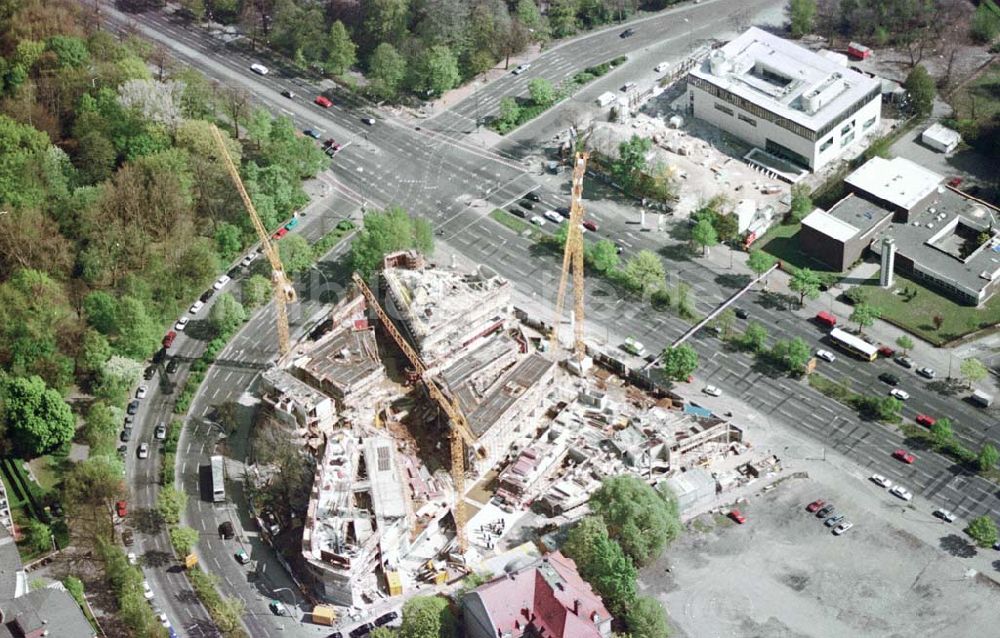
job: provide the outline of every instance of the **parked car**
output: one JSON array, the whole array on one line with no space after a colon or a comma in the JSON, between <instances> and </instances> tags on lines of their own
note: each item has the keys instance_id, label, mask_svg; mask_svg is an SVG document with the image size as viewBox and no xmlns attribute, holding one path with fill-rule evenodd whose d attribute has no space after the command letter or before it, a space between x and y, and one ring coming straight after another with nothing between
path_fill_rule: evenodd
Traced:
<instances>
[{"instance_id":1,"label":"parked car","mask_svg":"<svg viewBox=\"0 0 1000 638\"><path fill-rule=\"evenodd\" d=\"M285 236L288 232L287 228L281 227L272 235L272 239L279 240Z\"/></svg>"},{"instance_id":2,"label":"parked car","mask_svg":"<svg viewBox=\"0 0 1000 638\"><path fill-rule=\"evenodd\" d=\"M825 501L822 499L818 499L806 506L807 512L813 513L817 511L825 505Z\"/></svg>"},{"instance_id":3,"label":"parked car","mask_svg":"<svg viewBox=\"0 0 1000 638\"><path fill-rule=\"evenodd\" d=\"M529 200L533 202L541 202L541 197L534 191L526 193L524 197Z\"/></svg>"},{"instance_id":4,"label":"parked car","mask_svg":"<svg viewBox=\"0 0 1000 638\"><path fill-rule=\"evenodd\" d=\"M317 140L321 137L320 133L312 129L304 129L303 134L307 136Z\"/></svg>"},{"instance_id":5,"label":"parked car","mask_svg":"<svg viewBox=\"0 0 1000 638\"><path fill-rule=\"evenodd\" d=\"M895 354L895 350L889 346L883 344L879 347L878 351L879 355L887 358L891 357Z\"/></svg>"},{"instance_id":6,"label":"parked car","mask_svg":"<svg viewBox=\"0 0 1000 638\"><path fill-rule=\"evenodd\" d=\"M520 206L528 210L532 210L534 209L534 205L531 201L525 200L521 200L519 203Z\"/></svg>"},{"instance_id":7,"label":"parked car","mask_svg":"<svg viewBox=\"0 0 1000 638\"><path fill-rule=\"evenodd\" d=\"M934 516L943 520L946 522L951 523L955 521L956 517L951 511L941 508L940 508L933 512Z\"/></svg>"},{"instance_id":8,"label":"parked car","mask_svg":"<svg viewBox=\"0 0 1000 638\"><path fill-rule=\"evenodd\" d=\"M256 260L258 253L254 251L252 251L243 258L240 263L244 267L248 267L252 262Z\"/></svg>"},{"instance_id":9,"label":"parked car","mask_svg":"<svg viewBox=\"0 0 1000 638\"><path fill-rule=\"evenodd\" d=\"M250 67L252 71L260 75L267 75L269 71L267 67L261 64L257 63L253 63Z\"/></svg>"},{"instance_id":10,"label":"parked car","mask_svg":"<svg viewBox=\"0 0 1000 638\"><path fill-rule=\"evenodd\" d=\"M896 485L889 490L891 494L905 501L909 501L912 500L912 493L910 492L904 487L900 485Z\"/></svg>"},{"instance_id":11,"label":"parked car","mask_svg":"<svg viewBox=\"0 0 1000 638\"><path fill-rule=\"evenodd\" d=\"M626 38L630 37L636 33L636 30L633 28L627 28L627 29L620 33L620 38Z\"/></svg>"},{"instance_id":12,"label":"parked car","mask_svg":"<svg viewBox=\"0 0 1000 638\"><path fill-rule=\"evenodd\" d=\"M361 638L370 634L372 627L370 623L364 623L354 629L349 633L350 638Z\"/></svg>"},{"instance_id":13,"label":"parked car","mask_svg":"<svg viewBox=\"0 0 1000 638\"><path fill-rule=\"evenodd\" d=\"M151 380L155 376L156 370L156 365L150 365L145 368L143 376L144 380Z\"/></svg>"},{"instance_id":14,"label":"parked car","mask_svg":"<svg viewBox=\"0 0 1000 638\"><path fill-rule=\"evenodd\" d=\"M825 526L832 527L838 524L847 517L844 515L837 515L827 518L824 522Z\"/></svg>"},{"instance_id":15,"label":"parked car","mask_svg":"<svg viewBox=\"0 0 1000 638\"><path fill-rule=\"evenodd\" d=\"M129 552L127 555L127 560L129 564L134 566L138 564L138 560L137 555L133 552Z\"/></svg>"},{"instance_id":16,"label":"parked car","mask_svg":"<svg viewBox=\"0 0 1000 638\"><path fill-rule=\"evenodd\" d=\"M912 368L914 364L913 360L907 356L903 355L898 356L894 359L896 363L906 368Z\"/></svg>"},{"instance_id":17,"label":"parked car","mask_svg":"<svg viewBox=\"0 0 1000 638\"><path fill-rule=\"evenodd\" d=\"M391 611L376 618L373 624L377 627L380 627L391 622L399 617L396 611Z\"/></svg>"},{"instance_id":18,"label":"parked car","mask_svg":"<svg viewBox=\"0 0 1000 638\"><path fill-rule=\"evenodd\" d=\"M299 223L299 219L294 217L285 224L284 228L290 231L296 227Z\"/></svg>"},{"instance_id":19,"label":"parked car","mask_svg":"<svg viewBox=\"0 0 1000 638\"><path fill-rule=\"evenodd\" d=\"M235 554L235 558L241 565L245 565L249 563L251 559L247 553L243 549L239 549Z\"/></svg>"},{"instance_id":20,"label":"parked car","mask_svg":"<svg viewBox=\"0 0 1000 638\"><path fill-rule=\"evenodd\" d=\"M204 306L206 303L200 300L196 300L189 308L189 314L197 314Z\"/></svg>"},{"instance_id":21,"label":"parked car","mask_svg":"<svg viewBox=\"0 0 1000 638\"><path fill-rule=\"evenodd\" d=\"M519 75L525 72L530 69L531 64L520 64L511 72L515 75Z\"/></svg>"},{"instance_id":22,"label":"parked car","mask_svg":"<svg viewBox=\"0 0 1000 638\"><path fill-rule=\"evenodd\" d=\"M125 427L120 434L120 442L126 443L130 440L132 431L132 427Z\"/></svg>"},{"instance_id":23,"label":"parked car","mask_svg":"<svg viewBox=\"0 0 1000 638\"><path fill-rule=\"evenodd\" d=\"M524 218L527 216L524 210L515 207L511 207L508 212L513 215L517 217Z\"/></svg>"},{"instance_id":24,"label":"parked car","mask_svg":"<svg viewBox=\"0 0 1000 638\"><path fill-rule=\"evenodd\" d=\"M637 83L630 81L620 87L620 91L626 93L635 89Z\"/></svg>"},{"instance_id":25,"label":"parked car","mask_svg":"<svg viewBox=\"0 0 1000 638\"><path fill-rule=\"evenodd\" d=\"M155 427L154 434L155 439L160 440L166 440L166 427L162 422Z\"/></svg>"},{"instance_id":26,"label":"parked car","mask_svg":"<svg viewBox=\"0 0 1000 638\"><path fill-rule=\"evenodd\" d=\"M546 219L556 224L561 224L564 220L556 211L552 210L548 210L543 213L543 215Z\"/></svg>"},{"instance_id":27,"label":"parked car","mask_svg":"<svg viewBox=\"0 0 1000 638\"><path fill-rule=\"evenodd\" d=\"M135 399L143 399L147 396L148 392L148 388L145 384L138 386L135 395Z\"/></svg>"},{"instance_id":28,"label":"parked car","mask_svg":"<svg viewBox=\"0 0 1000 638\"><path fill-rule=\"evenodd\" d=\"M836 359L835 355L831 352L826 350L820 350L816 351L816 357L828 362L834 362Z\"/></svg>"},{"instance_id":29,"label":"parked car","mask_svg":"<svg viewBox=\"0 0 1000 638\"><path fill-rule=\"evenodd\" d=\"M175 324L174 329L179 332L184 331L189 321L189 317L180 317Z\"/></svg>"},{"instance_id":30,"label":"parked car","mask_svg":"<svg viewBox=\"0 0 1000 638\"><path fill-rule=\"evenodd\" d=\"M131 546L134 542L134 532L130 529L127 528L122 531L122 541L125 546Z\"/></svg>"},{"instance_id":31,"label":"parked car","mask_svg":"<svg viewBox=\"0 0 1000 638\"><path fill-rule=\"evenodd\" d=\"M819 518L824 519L830 516L835 510L835 506L832 504L827 504L816 512L816 517Z\"/></svg>"},{"instance_id":32,"label":"parked car","mask_svg":"<svg viewBox=\"0 0 1000 638\"><path fill-rule=\"evenodd\" d=\"M129 402L127 409L127 414L131 415L135 415L140 405L139 399L134 399Z\"/></svg>"},{"instance_id":33,"label":"parked car","mask_svg":"<svg viewBox=\"0 0 1000 638\"><path fill-rule=\"evenodd\" d=\"M929 427L933 426L936 422L936 418L923 414L918 414L915 418L916 423L924 426Z\"/></svg>"},{"instance_id":34,"label":"parked car","mask_svg":"<svg viewBox=\"0 0 1000 638\"><path fill-rule=\"evenodd\" d=\"M883 372L877 377L883 382L893 386L897 385L899 382L899 378L892 374L888 372Z\"/></svg>"},{"instance_id":35,"label":"parked car","mask_svg":"<svg viewBox=\"0 0 1000 638\"><path fill-rule=\"evenodd\" d=\"M731 509L728 515L732 520L739 524L745 524L746 520L745 516L741 513L739 509Z\"/></svg>"},{"instance_id":36,"label":"parked car","mask_svg":"<svg viewBox=\"0 0 1000 638\"><path fill-rule=\"evenodd\" d=\"M714 397L721 397L722 393L721 389L716 386L712 385L708 385L703 388L704 393Z\"/></svg>"},{"instance_id":37,"label":"parked car","mask_svg":"<svg viewBox=\"0 0 1000 638\"><path fill-rule=\"evenodd\" d=\"M848 521L844 521L837 526L833 531L833 535L841 535L853 527L853 523Z\"/></svg>"},{"instance_id":38,"label":"parked car","mask_svg":"<svg viewBox=\"0 0 1000 638\"><path fill-rule=\"evenodd\" d=\"M332 107L333 103L327 98L324 96L320 95L315 98L314 103L324 108L328 108Z\"/></svg>"},{"instance_id":39,"label":"parked car","mask_svg":"<svg viewBox=\"0 0 1000 638\"><path fill-rule=\"evenodd\" d=\"M285 90L281 91L281 95L289 99L294 99L295 95L295 93L290 90Z\"/></svg>"},{"instance_id":40,"label":"parked car","mask_svg":"<svg viewBox=\"0 0 1000 638\"><path fill-rule=\"evenodd\" d=\"M166 372L170 374L175 373L179 366L179 361L175 358L171 358L166 366Z\"/></svg>"},{"instance_id":41,"label":"parked car","mask_svg":"<svg viewBox=\"0 0 1000 638\"><path fill-rule=\"evenodd\" d=\"M149 455L149 448L148 443L144 443L146 442L140 444L137 451L137 455L139 459L147 459Z\"/></svg>"},{"instance_id":42,"label":"parked car","mask_svg":"<svg viewBox=\"0 0 1000 638\"><path fill-rule=\"evenodd\" d=\"M891 488L892 484L891 480L882 475L878 474L874 474L871 478L871 481L883 488Z\"/></svg>"},{"instance_id":43,"label":"parked car","mask_svg":"<svg viewBox=\"0 0 1000 638\"><path fill-rule=\"evenodd\" d=\"M540 227L545 225L545 220L541 217L537 215L533 215L530 219L531 223L536 225Z\"/></svg>"},{"instance_id":44,"label":"parked car","mask_svg":"<svg viewBox=\"0 0 1000 638\"><path fill-rule=\"evenodd\" d=\"M124 500L120 500L116 502L115 507L117 516L124 519L127 515L127 502Z\"/></svg>"},{"instance_id":45,"label":"parked car","mask_svg":"<svg viewBox=\"0 0 1000 638\"><path fill-rule=\"evenodd\" d=\"M148 600L152 600L154 598L154 594L148 582L148 581L143 580L143 593L144 597Z\"/></svg>"},{"instance_id":46,"label":"parked car","mask_svg":"<svg viewBox=\"0 0 1000 638\"><path fill-rule=\"evenodd\" d=\"M750 314L746 309L741 308L737 308L735 312L736 316L741 319L745 320L749 318Z\"/></svg>"},{"instance_id":47,"label":"parked car","mask_svg":"<svg viewBox=\"0 0 1000 638\"><path fill-rule=\"evenodd\" d=\"M280 601L276 600L270 600L269 607L272 612L273 613L278 616L284 616L288 613L285 608Z\"/></svg>"},{"instance_id":48,"label":"parked car","mask_svg":"<svg viewBox=\"0 0 1000 638\"><path fill-rule=\"evenodd\" d=\"M909 399L910 395L905 391L898 388L893 388L889 391L889 395L901 401L905 401Z\"/></svg>"},{"instance_id":49,"label":"parked car","mask_svg":"<svg viewBox=\"0 0 1000 638\"><path fill-rule=\"evenodd\" d=\"M163 344L164 349L170 348L177 336L175 331L169 331L164 337L162 341L162 346Z\"/></svg>"},{"instance_id":50,"label":"parked car","mask_svg":"<svg viewBox=\"0 0 1000 638\"><path fill-rule=\"evenodd\" d=\"M220 290L228 284L232 279L227 275L222 275L214 282L213 287L216 291Z\"/></svg>"},{"instance_id":51,"label":"parked car","mask_svg":"<svg viewBox=\"0 0 1000 638\"><path fill-rule=\"evenodd\" d=\"M956 176L949 179L947 183L950 187L956 188L964 182L963 178Z\"/></svg>"},{"instance_id":52,"label":"parked car","mask_svg":"<svg viewBox=\"0 0 1000 638\"><path fill-rule=\"evenodd\" d=\"M907 464L913 464L917 458L913 454L903 449L896 449L892 454L893 457Z\"/></svg>"},{"instance_id":53,"label":"parked car","mask_svg":"<svg viewBox=\"0 0 1000 638\"><path fill-rule=\"evenodd\" d=\"M934 369L926 366L924 366L917 369L917 374L924 377L928 379L933 379L936 377L936 373Z\"/></svg>"}]
</instances>

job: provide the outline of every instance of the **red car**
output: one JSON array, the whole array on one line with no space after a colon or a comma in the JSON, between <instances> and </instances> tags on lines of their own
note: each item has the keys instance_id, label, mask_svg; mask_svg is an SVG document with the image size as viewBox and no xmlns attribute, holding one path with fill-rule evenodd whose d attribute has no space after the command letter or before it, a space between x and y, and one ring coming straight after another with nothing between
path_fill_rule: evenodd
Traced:
<instances>
[{"instance_id":1,"label":"red car","mask_svg":"<svg viewBox=\"0 0 1000 638\"><path fill-rule=\"evenodd\" d=\"M329 108L333 105L331 101L323 95L320 95L315 98L314 103L324 108Z\"/></svg>"},{"instance_id":2,"label":"red car","mask_svg":"<svg viewBox=\"0 0 1000 638\"><path fill-rule=\"evenodd\" d=\"M879 350L878 348L878 353L884 357L892 357L895 353L894 349L886 345L880 345Z\"/></svg>"},{"instance_id":3,"label":"red car","mask_svg":"<svg viewBox=\"0 0 1000 638\"><path fill-rule=\"evenodd\" d=\"M910 464L914 463L916 457L912 454L902 449L898 449L893 452L892 456L897 459L907 464Z\"/></svg>"},{"instance_id":4,"label":"red car","mask_svg":"<svg viewBox=\"0 0 1000 638\"><path fill-rule=\"evenodd\" d=\"M807 505L807 511L813 513L817 511L826 504L823 499L819 499Z\"/></svg>"},{"instance_id":5,"label":"red car","mask_svg":"<svg viewBox=\"0 0 1000 638\"><path fill-rule=\"evenodd\" d=\"M272 239L279 240L287 234L288 232L287 228L282 227L272 235Z\"/></svg>"},{"instance_id":6,"label":"red car","mask_svg":"<svg viewBox=\"0 0 1000 638\"><path fill-rule=\"evenodd\" d=\"M585 218L582 222L583 227L590 231L595 232L598 230L598 225L593 221Z\"/></svg>"},{"instance_id":7,"label":"red car","mask_svg":"<svg viewBox=\"0 0 1000 638\"><path fill-rule=\"evenodd\" d=\"M117 515L121 518L125 518L127 515L127 510L126 501L122 500L117 501L115 506Z\"/></svg>"},{"instance_id":8,"label":"red car","mask_svg":"<svg viewBox=\"0 0 1000 638\"><path fill-rule=\"evenodd\" d=\"M963 178L955 176L948 180L947 184L951 187L956 188L963 183Z\"/></svg>"},{"instance_id":9,"label":"red car","mask_svg":"<svg viewBox=\"0 0 1000 638\"><path fill-rule=\"evenodd\" d=\"M737 509L731 509L728 515L732 520L739 524L745 524L746 520L745 516Z\"/></svg>"},{"instance_id":10,"label":"red car","mask_svg":"<svg viewBox=\"0 0 1000 638\"><path fill-rule=\"evenodd\" d=\"M163 337L162 344L164 348L170 348L175 339L177 335L175 331L171 330Z\"/></svg>"},{"instance_id":11,"label":"red car","mask_svg":"<svg viewBox=\"0 0 1000 638\"><path fill-rule=\"evenodd\" d=\"M918 414L915 419L916 423L929 427L933 426L936 422L936 418L926 415L922 414Z\"/></svg>"}]
</instances>

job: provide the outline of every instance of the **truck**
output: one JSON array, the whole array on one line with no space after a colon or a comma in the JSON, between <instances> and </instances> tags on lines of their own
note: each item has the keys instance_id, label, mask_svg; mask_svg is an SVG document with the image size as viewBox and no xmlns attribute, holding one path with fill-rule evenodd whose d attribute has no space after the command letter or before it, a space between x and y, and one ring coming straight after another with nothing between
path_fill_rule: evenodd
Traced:
<instances>
[{"instance_id":1,"label":"truck","mask_svg":"<svg viewBox=\"0 0 1000 638\"><path fill-rule=\"evenodd\" d=\"M980 390L974 390L969 398L971 402L982 408L987 408L991 406L994 398L990 395Z\"/></svg>"}]
</instances>

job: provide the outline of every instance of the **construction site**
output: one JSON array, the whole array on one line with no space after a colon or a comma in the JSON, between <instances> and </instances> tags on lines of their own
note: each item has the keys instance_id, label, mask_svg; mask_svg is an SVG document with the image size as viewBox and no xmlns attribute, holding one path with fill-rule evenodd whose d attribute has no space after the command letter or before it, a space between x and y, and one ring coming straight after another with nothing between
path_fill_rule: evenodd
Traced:
<instances>
[{"instance_id":1,"label":"construction site","mask_svg":"<svg viewBox=\"0 0 1000 638\"><path fill-rule=\"evenodd\" d=\"M510 552L525 552L523 541L505 538L529 512L559 525L586 514L588 497L605 477L632 472L653 484L671 480L682 507L714 499L733 467L746 464L750 448L739 426L653 383L642 390L631 381L639 370L584 341L582 245L579 229L570 232L555 317L535 317L511 304L511 284L484 265L472 270L437 266L413 251L386 255L381 271L367 281L356 275L348 295L330 310L323 323L326 331L289 346L276 367L263 374L262 405L317 462L303 529L301 552L308 573L299 575L320 602L355 609L420 587L444 585L487 567ZM573 290L573 332L568 351L550 326L561 325L562 297ZM573 214L582 215L578 202L586 156L576 163Z\"/></svg>"}]
</instances>

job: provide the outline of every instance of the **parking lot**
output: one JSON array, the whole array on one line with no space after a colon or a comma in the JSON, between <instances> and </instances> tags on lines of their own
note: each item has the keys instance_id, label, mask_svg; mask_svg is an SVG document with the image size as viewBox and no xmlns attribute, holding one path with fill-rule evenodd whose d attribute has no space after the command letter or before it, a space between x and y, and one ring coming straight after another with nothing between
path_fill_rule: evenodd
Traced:
<instances>
[{"instance_id":1,"label":"parking lot","mask_svg":"<svg viewBox=\"0 0 1000 638\"><path fill-rule=\"evenodd\" d=\"M937 520L920 505L908 505L869 481L817 461L815 471L795 473L770 490L737 505L748 520L741 526L718 514L699 516L659 562L641 571L641 593L657 594L665 605L679 636L888 636L931 635L939 631L951 636L991 635L1000 620L1000 608L996 604L1000 585L968 568L975 556L992 558L993 550L978 550L969 545L960 527ZM806 511L807 504L823 497L854 522L854 527L838 538L813 514Z\"/></svg>"}]
</instances>

